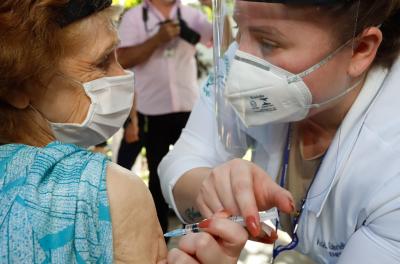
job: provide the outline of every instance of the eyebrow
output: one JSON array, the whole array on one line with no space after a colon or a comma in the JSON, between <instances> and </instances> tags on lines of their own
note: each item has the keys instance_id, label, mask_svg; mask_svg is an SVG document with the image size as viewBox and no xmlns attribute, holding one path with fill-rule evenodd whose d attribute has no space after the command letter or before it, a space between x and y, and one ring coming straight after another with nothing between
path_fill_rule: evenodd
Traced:
<instances>
[{"instance_id":1,"label":"eyebrow","mask_svg":"<svg viewBox=\"0 0 400 264\"><path fill-rule=\"evenodd\" d=\"M275 37L281 40L285 41L286 39L285 35L280 31L277 28L269 26L249 26L248 29L250 32L255 33L263 34Z\"/></svg>"},{"instance_id":2,"label":"eyebrow","mask_svg":"<svg viewBox=\"0 0 400 264\"><path fill-rule=\"evenodd\" d=\"M105 56L111 53L120 43L121 42L119 38L115 38L100 54L98 57L98 60L100 60L104 58L104 56Z\"/></svg>"},{"instance_id":3,"label":"eyebrow","mask_svg":"<svg viewBox=\"0 0 400 264\"><path fill-rule=\"evenodd\" d=\"M276 28L271 26L265 25L261 26L248 26L248 30L252 33L255 33L268 35L273 36L283 41L286 41L286 38L284 34ZM239 22L240 18L240 12L235 12L233 15L233 19L237 26L239 26L238 20Z\"/></svg>"}]
</instances>

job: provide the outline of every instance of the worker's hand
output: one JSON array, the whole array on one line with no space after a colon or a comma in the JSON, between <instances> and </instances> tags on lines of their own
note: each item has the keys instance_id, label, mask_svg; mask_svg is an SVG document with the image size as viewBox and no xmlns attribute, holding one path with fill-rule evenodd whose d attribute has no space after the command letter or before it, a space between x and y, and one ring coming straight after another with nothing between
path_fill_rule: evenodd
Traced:
<instances>
[{"instance_id":1,"label":"worker's hand","mask_svg":"<svg viewBox=\"0 0 400 264\"><path fill-rule=\"evenodd\" d=\"M276 207L283 212L288 213L294 210L294 202L291 194L274 182L268 174L255 164L241 159L235 159L214 168L202 183L196 202L196 206L205 218L209 218L216 212L226 209L234 215L240 215L245 218L247 228L250 233L256 240L260 239L267 243L269 240L261 230L260 221L258 211L265 210Z\"/></svg>"},{"instance_id":2,"label":"worker's hand","mask_svg":"<svg viewBox=\"0 0 400 264\"><path fill-rule=\"evenodd\" d=\"M166 43L178 36L179 36L180 32L180 28L179 23L178 23L175 21L168 21L161 24L159 30L157 34L158 40L159 38L160 43Z\"/></svg>"},{"instance_id":3,"label":"worker's hand","mask_svg":"<svg viewBox=\"0 0 400 264\"><path fill-rule=\"evenodd\" d=\"M135 119L131 119L131 121L125 129L124 132L124 139L126 143L132 143L136 142L140 139L139 136L139 130L138 121L136 117Z\"/></svg>"},{"instance_id":4,"label":"worker's hand","mask_svg":"<svg viewBox=\"0 0 400 264\"><path fill-rule=\"evenodd\" d=\"M205 232L186 234L179 242L179 247L171 250L168 255L167 264L174 264L183 263L188 264L212 264L216 263L227 264L232 264L237 263L240 253L248 238L247 232L243 227L225 218L229 216L226 212L220 212L213 216L212 218L201 223L201 227Z\"/></svg>"}]
</instances>

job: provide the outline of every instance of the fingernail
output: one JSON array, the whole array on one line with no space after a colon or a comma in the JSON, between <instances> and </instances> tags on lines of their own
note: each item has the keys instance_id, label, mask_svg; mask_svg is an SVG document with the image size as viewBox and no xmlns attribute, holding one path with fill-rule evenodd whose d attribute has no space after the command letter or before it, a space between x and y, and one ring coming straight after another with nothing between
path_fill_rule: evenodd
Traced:
<instances>
[{"instance_id":1,"label":"fingernail","mask_svg":"<svg viewBox=\"0 0 400 264\"><path fill-rule=\"evenodd\" d=\"M257 241L267 244L271 244L275 242L276 241L278 237L276 232L274 231L270 233L272 234L270 235L265 234L265 236L258 238Z\"/></svg>"},{"instance_id":2,"label":"fingernail","mask_svg":"<svg viewBox=\"0 0 400 264\"><path fill-rule=\"evenodd\" d=\"M288 201L290 205L291 212L293 212L295 210L295 206L294 202L292 198L288 197Z\"/></svg>"},{"instance_id":3,"label":"fingernail","mask_svg":"<svg viewBox=\"0 0 400 264\"><path fill-rule=\"evenodd\" d=\"M274 242L277 238L278 240L278 236L276 231L274 229L271 233L270 238L274 240Z\"/></svg>"},{"instance_id":4,"label":"fingernail","mask_svg":"<svg viewBox=\"0 0 400 264\"><path fill-rule=\"evenodd\" d=\"M290 204L291 208L291 212L295 211L295 209L296 209L293 201L291 201Z\"/></svg>"},{"instance_id":5,"label":"fingernail","mask_svg":"<svg viewBox=\"0 0 400 264\"><path fill-rule=\"evenodd\" d=\"M204 220L197 225L201 228L208 228L211 222L211 219L206 219Z\"/></svg>"},{"instance_id":6,"label":"fingernail","mask_svg":"<svg viewBox=\"0 0 400 264\"><path fill-rule=\"evenodd\" d=\"M248 230L253 237L257 237L260 233L260 226L258 225L257 224L256 220L254 216L250 216L246 217L246 226Z\"/></svg>"}]
</instances>

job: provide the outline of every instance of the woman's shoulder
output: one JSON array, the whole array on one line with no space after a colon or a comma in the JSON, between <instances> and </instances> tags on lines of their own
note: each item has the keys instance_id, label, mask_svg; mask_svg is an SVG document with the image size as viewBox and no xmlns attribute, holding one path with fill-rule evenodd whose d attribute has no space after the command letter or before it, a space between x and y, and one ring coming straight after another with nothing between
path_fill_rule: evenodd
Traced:
<instances>
[{"instance_id":1,"label":"woman's shoulder","mask_svg":"<svg viewBox=\"0 0 400 264\"><path fill-rule=\"evenodd\" d=\"M74 145L57 142L53 142L44 147L34 147L20 144L10 145L5 145L0 148L0 163L3 167L0 171L0 188L9 198L0 209L12 208L11 212L19 212L27 216L25 222L10 215L12 223L18 223L22 227L30 228L35 233L35 237L29 238L35 241L40 240L41 251L57 250L58 254L52 255L52 262L60 262L59 256L74 259L74 254L89 262L103 261L107 263L112 261L112 249L110 245L112 240L108 201L106 186L106 167L107 161L106 157L99 154L95 154ZM79 248L72 254L69 245L79 240ZM84 230L85 238L80 237L71 230ZM14 201L20 205L13 208ZM17 244L19 240L11 240ZM55 240L59 241L54 244Z\"/></svg>"},{"instance_id":2,"label":"woman's shoulder","mask_svg":"<svg viewBox=\"0 0 400 264\"><path fill-rule=\"evenodd\" d=\"M92 178L95 180L105 177L106 167L109 159L103 154L93 152L73 144L64 143L59 141L55 141L42 148L36 149L36 153L35 160L43 163L46 168L53 171L64 171L70 177L88 178Z\"/></svg>"},{"instance_id":3,"label":"woman's shoulder","mask_svg":"<svg viewBox=\"0 0 400 264\"><path fill-rule=\"evenodd\" d=\"M36 147L20 144L16 144L4 145L0 147L0 179L3 179L0 185L5 190L11 191L19 187L24 186L23 190L19 194L24 200L37 203L41 195L46 198L49 208L58 202L63 205L64 200L59 197L69 196L69 198L82 199L88 202L94 208L101 204L108 208L108 203L106 195L99 195L105 193L106 179L106 169L108 161L104 155L96 154L72 144L67 144L60 142L53 142L43 147ZM41 194L38 197L29 195L37 192Z\"/></svg>"},{"instance_id":4,"label":"woman's shoulder","mask_svg":"<svg viewBox=\"0 0 400 264\"><path fill-rule=\"evenodd\" d=\"M72 161L80 163L85 163L92 160L96 161L101 161L107 158L101 154L94 153L88 150L73 144L63 143L58 141L54 141L43 147L38 147L22 144L10 144L0 145L0 159L5 159L9 160L14 158L23 161L27 162L30 160L20 159L31 155L33 159L37 159L46 160L50 162L54 165L60 163L68 163Z\"/></svg>"},{"instance_id":5,"label":"woman's shoulder","mask_svg":"<svg viewBox=\"0 0 400 264\"><path fill-rule=\"evenodd\" d=\"M82 175L90 175L87 177L94 177L96 174L98 179L105 171L105 167L107 159L104 155L96 154L72 144L67 144L55 141L43 147L37 147L21 144L9 144L0 146L0 166L4 168L3 173L23 170L26 177L37 174L44 175L50 175L61 174L67 178L71 179L71 177L82 178Z\"/></svg>"},{"instance_id":6,"label":"woman's shoulder","mask_svg":"<svg viewBox=\"0 0 400 264\"><path fill-rule=\"evenodd\" d=\"M137 176L130 171L114 163L110 162L107 167L106 171L107 179L107 185L110 196L111 194L110 200L119 200L123 201L123 207L134 210L139 207L141 207L137 205L154 205L152 199L151 195L147 187L143 181ZM129 213L130 210L125 211Z\"/></svg>"},{"instance_id":7,"label":"woman's shoulder","mask_svg":"<svg viewBox=\"0 0 400 264\"><path fill-rule=\"evenodd\" d=\"M125 263L154 263L165 258L167 252L161 228L159 224L155 207L152 197L147 187L142 180L130 171L125 169L114 163L109 163L107 167L107 186L110 208L113 229L114 251L114 257L116 262Z\"/></svg>"},{"instance_id":8,"label":"woman's shoulder","mask_svg":"<svg viewBox=\"0 0 400 264\"><path fill-rule=\"evenodd\" d=\"M72 162L84 164L88 162L95 161L104 162L108 158L103 154L95 153L86 149L73 144L66 143L55 141L50 143L44 147L39 149L39 155L43 155L46 156L51 155L56 162L68 163Z\"/></svg>"}]
</instances>

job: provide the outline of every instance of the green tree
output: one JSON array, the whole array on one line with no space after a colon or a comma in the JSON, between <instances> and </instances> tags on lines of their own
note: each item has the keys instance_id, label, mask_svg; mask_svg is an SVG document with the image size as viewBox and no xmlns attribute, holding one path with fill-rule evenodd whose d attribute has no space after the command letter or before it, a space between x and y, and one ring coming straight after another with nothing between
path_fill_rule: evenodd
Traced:
<instances>
[{"instance_id":1,"label":"green tree","mask_svg":"<svg viewBox=\"0 0 400 264\"><path fill-rule=\"evenodd\" d=\"M113 0L113 5L120 5L124 7L125 9L129 9L133 7L134 7L142 2L142 0Z\"/></svg>"}]
</instances>

